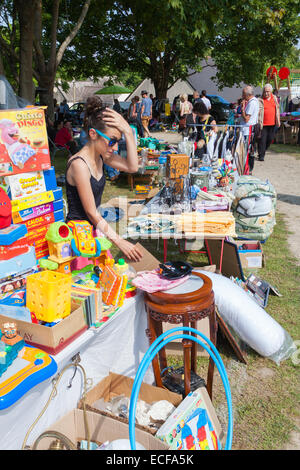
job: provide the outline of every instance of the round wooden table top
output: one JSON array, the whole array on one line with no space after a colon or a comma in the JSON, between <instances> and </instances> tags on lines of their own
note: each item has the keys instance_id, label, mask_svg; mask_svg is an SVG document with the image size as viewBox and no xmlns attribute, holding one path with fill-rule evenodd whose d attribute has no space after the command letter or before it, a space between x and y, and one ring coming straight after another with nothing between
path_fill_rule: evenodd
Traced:
<instances>
[{"instance_id":1,"label":"round wooden table top","mask_svg":"<svg viewBox=\"0 0 300 470\"><path fill-rule=\"evenodd\" d=\"M155 304L163 305L170 304L187 304L200 301L205 299L211 295L212 291L212 282L210 278L201 273L194 271L192 271L190 278L186 282L175 288L171 289L167 291L162 291L151 293L147 293L145 297Z\"/></svg>"}]
</instances>

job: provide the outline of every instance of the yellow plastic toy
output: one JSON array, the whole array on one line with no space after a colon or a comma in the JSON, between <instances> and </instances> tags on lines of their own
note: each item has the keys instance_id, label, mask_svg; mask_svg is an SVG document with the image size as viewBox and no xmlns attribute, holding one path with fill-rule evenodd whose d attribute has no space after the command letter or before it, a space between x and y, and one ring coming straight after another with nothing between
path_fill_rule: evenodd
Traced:
<instances>
[{"instance_id":1,"label":"yellow plastic toy","mask_svg":"<svg viewBox=\"0 0 300 470\"><path fill-rule=\"evenodd\" d=\"M28 309L36 315L37 319L43 321L51 323L59 319L63 319L71 313L71 288L72 278L71 276L54 271L45 270L31 275L27 277L26 291L26 305Z\"/></svg>"}]
</instances>

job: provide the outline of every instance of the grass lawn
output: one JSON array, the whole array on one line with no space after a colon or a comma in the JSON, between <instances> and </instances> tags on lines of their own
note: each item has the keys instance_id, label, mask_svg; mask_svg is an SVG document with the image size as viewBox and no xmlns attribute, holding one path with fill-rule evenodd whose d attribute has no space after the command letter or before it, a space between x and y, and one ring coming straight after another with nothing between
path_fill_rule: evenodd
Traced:
<instances>
[{"instance_id":1,"label":"grass lawn","mask_svg":"<svg viewBox=\"0 0 300 470\"><path fill-rule=\"evenodd\" d=\"M273 450L283 449L289 438L291 431L295 430L295 423L299 418L299 367L300 357L297 361L290 359L283 362L279 365L260 356L248 348L246 365L238 361L228 343L219 336L218 348L228 373L233 402L234 416L233 449ZM270 295L266 311L296 340L300 338L299 312L300 308L299 288L300 270L288 249L287 238L287 229L282 216L277 213L277 222L272 235L263 247L266 262L264 267L255 272L258 276L276 286L283 297ZM226 431L227 413L225 397L221 380L216 370L214 379L213 396L213 402L220 420ZM127 179L122 177L116 182L107 182L103 197L103 203L118 195L134 197L127 183ZM170 241L168 245L168 260L185 260L196 266L202 266L208 263L205 255L193 254L180 254L174 242ZM157 258L162 261L163 257L163 243L155 241L142 241L143 245ZM197 373L206 379L208 359L199 356ZM64 173L66 160L56 159L54 163L57 175ZM182 365L181 356L169 356L170 365ZM270 149L276 151L281 147L281 152L292 153L286 146L275 145ZM117 249L112 249L113 256L118 257ZM299 146L295 148L299 153Z\"/></svg>"},{"instance_id":2,"label":"grass lawn","mask_svg":"<svg viewBox=\"0 0 300 470\"><path fill-rule=\"evenodd\" d=\"M277 153L284 153L295 156L298 159L300 159L300 145L284 144L272 144L269 148L270 151Z\"/></svg>"}]
</instances>

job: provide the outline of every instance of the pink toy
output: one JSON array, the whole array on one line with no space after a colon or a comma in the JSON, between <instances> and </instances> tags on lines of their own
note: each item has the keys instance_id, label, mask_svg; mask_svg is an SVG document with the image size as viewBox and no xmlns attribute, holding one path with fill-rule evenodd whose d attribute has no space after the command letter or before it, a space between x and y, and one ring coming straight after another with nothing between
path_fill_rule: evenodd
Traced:
<instances>
[{"instance_id":1,"label":"pink toy","mask_svg":"<svg viewBox=\"0 0 300 470\"><path fill-rule=\"evenodd\" d=\"M173 280L169 280L160 276L159 272L155 271L143 271L138 273L136 277L132 280L132 284L138 288L149 293L168 290L178 286L185 282L190 276L186 276L179 279Z\"/></svg>"}]
</instances>

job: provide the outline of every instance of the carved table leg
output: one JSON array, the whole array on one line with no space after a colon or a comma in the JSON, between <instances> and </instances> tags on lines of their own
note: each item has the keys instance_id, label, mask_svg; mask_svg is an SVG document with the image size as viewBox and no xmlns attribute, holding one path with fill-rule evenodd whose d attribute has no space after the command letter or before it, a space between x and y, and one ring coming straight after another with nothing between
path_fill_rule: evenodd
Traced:
<instances>
[{"instance_id":1,"label":"carved table leg","mask_svg":"<svg viewBox=\"0 0 300 470\"><path fill-rule=\"evenodd\" d=\"M161 371L167 367L167 360L165 348L164 346L159 352L159 356L160 368ZM162 322L153 320L156 333L156 337L158 337L163 333Z\"/></svg>"},{"instance_id":2,"label":"carved table leg","mask_svg":"<svg viewBox=\"0 0 300 470\"><path fill-rule=\"evenodd\" d=\"M161 380L160 368L159 364L158 355L156 355L152 361L153 370L156 383L157 387L163 387L162 378ZM148 308L147 307L148 325L149 332L148 334L150 346L156 339L156 334L155 323L153 319L152 319Z\"/></svg>"}]
</instances>

